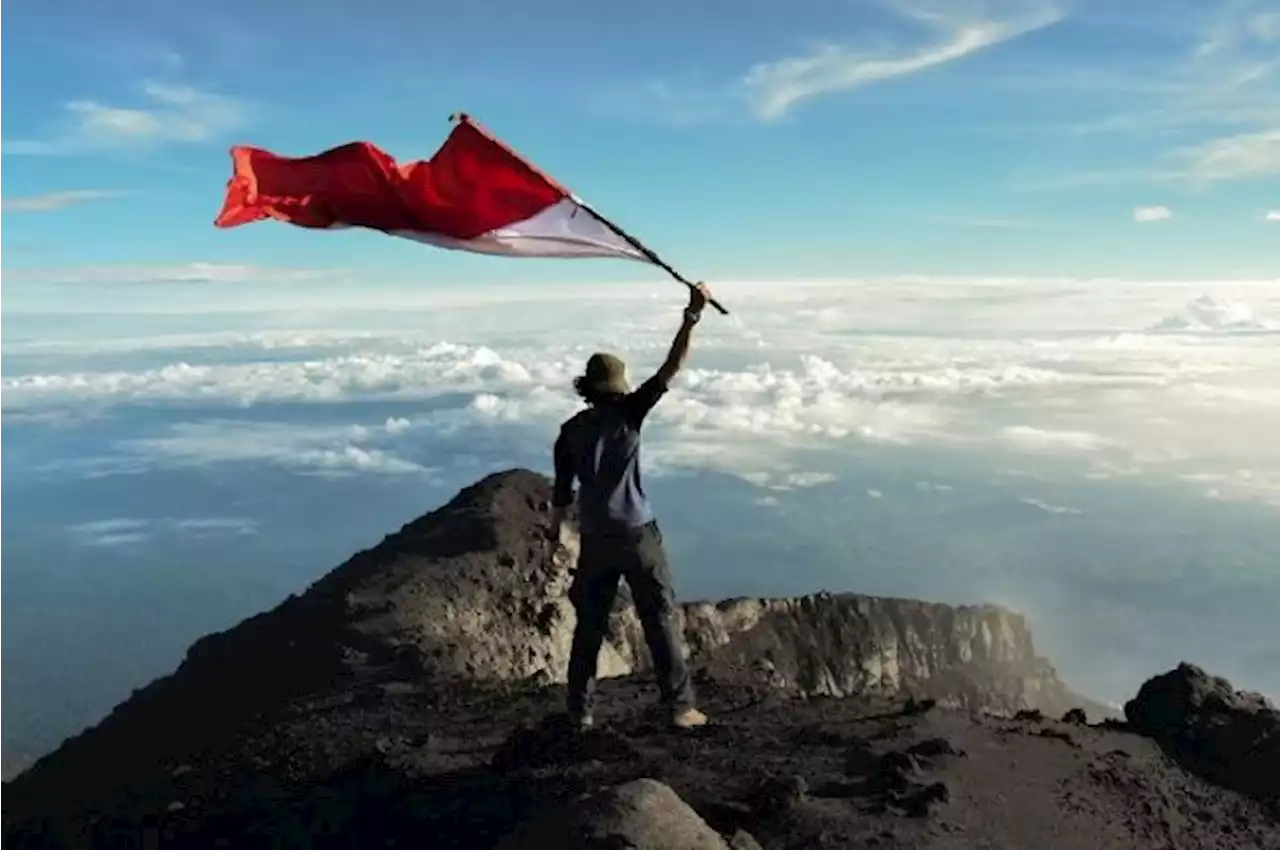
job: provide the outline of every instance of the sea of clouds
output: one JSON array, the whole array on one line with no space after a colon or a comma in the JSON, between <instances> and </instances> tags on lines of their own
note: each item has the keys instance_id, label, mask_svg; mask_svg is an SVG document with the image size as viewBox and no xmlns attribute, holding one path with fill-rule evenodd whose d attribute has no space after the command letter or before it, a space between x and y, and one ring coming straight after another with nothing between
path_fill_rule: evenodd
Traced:
<instances>
[{"instance_id":1,"label":"sea of clouds","mask_svg":"<svg viewBox=\"0 0 1280 850\"><path fill-rule=\"evenodd\" d=\"M999 600L1027 613L1041 647L1073 684L1104 699L1120 700L1158 666L1188 657L1278 694L1275 611L1280 603L1280 281L1164 283L1104 280L895 278L822 282L724 283L716 291L734 314L705 316L689 366L646 426L646 476L688 594L712 596L850 590L961 601ZM132 290L127 299L16 301L4 316L2 397L10 559L6 559L5 637L20 648L5 665L6 749L50 738L35 720L56 714L64 735L178 660L191 639L268 606L488 471L519 465L549 471L549 448L559 422L578 408L570 381L595 349L619 352L639 381L661 361L678 320L682 294L672 284L434 289L358 283L317 293L310 282L240 280ZM135 616L145 595L151 620Z\"/></svg>"}]
</instances>

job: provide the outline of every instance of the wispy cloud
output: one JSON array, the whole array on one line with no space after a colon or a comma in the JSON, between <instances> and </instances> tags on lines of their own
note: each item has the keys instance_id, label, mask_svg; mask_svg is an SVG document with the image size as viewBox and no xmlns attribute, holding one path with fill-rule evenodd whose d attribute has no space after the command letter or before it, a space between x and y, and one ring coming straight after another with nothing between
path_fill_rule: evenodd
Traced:
<instances>
[{"instance_id":1,"label":"wispy cloud","mask_svg":"<svg viewBox=\"0 0 1280 850\"><path fill-rule=\"evenodd\" d=\"M39 212L60 210L66 207L89 201L121 197L132 193L124 190L67 190L38 195L6 198L0 204L0 208L5 212Z\"/></svg>"},{"instance_id":2,"label":"wispy cloud","mask_svg":"<svg viewBox=\"0 0 1280 850\"><path fill-rule=\"evenodd\" d=\"M1030 181L1028 188L1073 189L1102 185L1171 183L1204 186L1216 183L1263 178L1280 174L1280 54L1277 50L1280 17L1269 0L1236 0L1217 4L1201 4L1192 14L1172 22L1181 32L1183 46L1153 60L1118 68L1047 68L1042 85L1059 85L1076 92L1097 94L1090 100L1114 105L1069 128L1077 135L1133 135L1144 148L1135 162L1093 164L1089 168Z\"/></svg>"},{"instance_id":3,"label":"wispy cloud","mask_svg":"<svg viewBox=\"0 0 1280 850\"><path fill-rule=\"evenodd\" d=\"M980 218L963 219L955 221L957 225L983 229L1020 229L1032 226L1031 222L1022 219L1004 218Z\"/></svg>"},{"instance_id":4,"label":"wispy cloud","mask_svg":"<svg viewBox=\"0 0 1280 850\"><path fill-rule=\"evenodd\" d=\"M6 272L13 281L36 283L92 285L129 284L172 284L177 283L222 284L254 283L267 281L278 283L297 282L339 277L346 272L340 269L318 269L276 268L245 264L227 264L200 262L165 266L85 266L57 268L14 269Z\"/></svg>"},{"instance_id":5,"label":"wispy cloud","mask_svg":"<svg viewBox=\"0 0 1280 850\"><path fill-rule=\"evenodd\" d=\"M1042 223L1033 220L1011 217L974 215L949 217L943 216L925 216L918 219L923 223L947 227L966 228L989 230L1001 230L1024 229L1034 227Z\"/></svg>"},{"instance_id":6,"label":"wispy cloud","mask_svg":"<svg viewBox=\"0 0 1280 850\"><path fill-rule=\"evenodd\" d=\"M800 103L817 97L851 91L861 87L928 70L960 59L1060 21L1065 15L1037 0L1002 0L996 4L1000 11L992 15L962 14L940 0L877 0L876 6L886 6L897 19L896 34L876 33L874 42L827 41L813 46L801 55L758 61L737 78L715 82L687 77L655 79L604 90L591 100L593 110L616 117L637 118L679 126L738 119L772 121L782 118Z\"/></svg>"},{"instance_id":7,"label":"wispy cloud","mask_svg":"<svg viewBox=\"0 0 1280 850\"><path fill-rule=\"evenodd\" d=\"M1038 509L1046 513L1058 515L1067 514L1076 515L1080 515L1084 512L1077 508L1052 504L1034 497L1021 497L1018 501Z\"/></svg>"},{"instance_id":8,"label":"wispy cloud","mask_svg":"<svg viewBox=\"0 0 1280 850\"><path fill-rule=\"evenodd\" d=\"M1135 207L1132 212L1132 216L1135 222L1142 223L1150 223L1168 220L1173 218L1173 212L1169 207L1161 205Z\"/></svg>"},{"instance_id":9,"label":"wispy cloud","mask_svg":"<svg viewBox=\"0 0 1280 850\"><path fill-rule=\"evenodd\" d=\"M212 536L239 536L255 534L259 528L257 522L248 518L230 517L158 518L131 518L123 517L86 522L69 526L68 530L77 543L84 546L103 547L115 547L146 542L153 537L162 534L186 538L200 538Z\"/></svg>"},{"instance_id":10,"label":"wispy cloud","mask_svg":"<svg viewBox=\"0 0 1280 850\"><path fill-rule=\"evenodd\" d=\"M744 88L753 113L763 121L779 119L801 102L822 95L844 92L885 80L927 70L965 57L1061 20L1062 13L1053 8L1037 7L1014 10L1001 17L970 17L957 15L952 6L924 9L900 3L894 9L928 35L918 43L898 44L885 48L861 47L829 43L820 45L806 54L757 64L746 73Z\"/></svg>"},{"instance_id":11,"label":"wispy cloud","mask_svg":"<svg viewBox=\"0 0 1280 850\"><path fill-rule=\"evenodd\" d=\"M1029 450L1054 452L1059 451L1073 452L1080 451L1086 452L1103 450L1112 446L1112 442L1102 435L1087 431L1037 427L1020 425L1004 427L999 433L1000 437Z\"/></svg>"},{"instance_id":12,"label":"wispy cloud","mask_svg":"<svg viewBox=\"0 0 1280 850\"><path fill-rule=\"evenodd\" d=\"M1268 222L1280 222L1280 209L1267 211L1263 219Z\"/></svg>"},{"instance_id":13,"label":"wispy cloud","mask_svg":"<svg viewBox=\"0 0 1280 850\"><path fill-rule=\"evenodd\" d=\"M150 82L143 85L138 101L129 105L115 105L88 99L74 100L63 104L63 124L48 139L5 141L0 149L7 155L59 155L98 151L144 151L166 144L207 142L243 125L246 115L246 106L235 98L185 85Z\"/></svg>"},{"instance_id":14,"label":"wispy cloud","mask_svg":"<svg viewBox=\"0 0 1280 850\"><path fill-rule=\"evenodd\" d=\"M593 96L587 105L594 111L611 118L663 124L674 127L686 127L733 119L741 107L731 88L707 84L705 80L683 79L651 79L614 87L607 87Z\"/></svg>"},{"instance_id":15,"label":"wispy cloud","mask_svg":"<svg viewBox=\"0 0 1280 850\"><path fill-rule=\"evenodd\" d=\"M1280 174L1280 126L1264 130L1217 138L1175 152L1171 158L1180 165L1167 176L1187 179L1198 184L1230 180L1267 177Z\"/></svg>"}]
</instances>

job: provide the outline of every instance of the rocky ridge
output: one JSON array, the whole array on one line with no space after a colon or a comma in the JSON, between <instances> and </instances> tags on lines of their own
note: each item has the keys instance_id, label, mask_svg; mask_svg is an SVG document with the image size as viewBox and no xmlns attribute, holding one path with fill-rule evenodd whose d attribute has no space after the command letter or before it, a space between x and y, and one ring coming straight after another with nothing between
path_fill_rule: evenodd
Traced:
<instances>
[{"instance_id":1,"label":"rocky ridge","mask_svg":"<svg viewBox=\"0 0 1280 850\"><path fill-rule=\"evenodd\" d=\"M561 553L553 558L538 533L548 517L549 481L535 473L519 470L492 476L460 493L451 504L410 524L369 551L357 556L317 585L313 592L343 595L346 621L361 635L400 649L428 674L484 681L534 680L560 683L566 670L575 618L566 594L579 545L575 533L567 532ZM1037 656L1024 617L994 605L954 606L911 600L824 593L784 599L738 599L683 604L681 613L692 662L713 671L726 670L805 695L894 694L909 691L954 707L1002 712L1033 708L1056 714L1084 704L1096 715L1107 710L1069 691L1046 660ZM648 662L642 631L626 592L619 599L600 661L601 676L620 676L646 671Z\"/></svg>"}]
</instances>

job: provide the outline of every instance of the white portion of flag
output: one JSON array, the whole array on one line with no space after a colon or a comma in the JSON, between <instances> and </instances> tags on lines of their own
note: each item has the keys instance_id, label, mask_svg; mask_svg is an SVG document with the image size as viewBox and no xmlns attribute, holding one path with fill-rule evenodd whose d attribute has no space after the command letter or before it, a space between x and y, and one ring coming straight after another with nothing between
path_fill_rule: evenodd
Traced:
<instances>
[{"instance_id":1,"label":"white portion of flag","mask_svg":"<svg viewBox=\"0 0 1280 850\"><path fill-rule=\"evenodd\" d=\"M507 256L559 258L614 258L650 262L644 254L603 224L574 198L566 197L529 218L494 230L473 239L458 239L438 234L402 230L390 231L395 235L444 248L487 254Z\"/></svg>"}]
</instances>

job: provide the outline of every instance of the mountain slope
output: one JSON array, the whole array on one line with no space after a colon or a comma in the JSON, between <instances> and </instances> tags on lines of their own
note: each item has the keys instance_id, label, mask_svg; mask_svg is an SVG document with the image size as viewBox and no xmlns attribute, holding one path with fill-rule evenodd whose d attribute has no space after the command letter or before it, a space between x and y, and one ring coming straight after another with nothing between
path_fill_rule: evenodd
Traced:
<instances>
[{"instance_id":1,"label":"mountain slope","mask_svg":"<svg viewBox=\"0 0 1280 850\"><path fill-rule=\"evenodd\" d=\"M282 835L297 846L385 846L382 839L430 835L436 847L488 847L517 822L586 789L648 775L663 778L726 836L745 828L769 847L838 846L892 831L897 846L969 846L951 838L1001 848L1052 835L1094 836L1095 842L1054 846L1150 846L1174 818L1187 846L1264 846L1275 838L1274 816L1260 804L1191 776L1162 755L1156 743L1115 728L1043 721L1018 709L1058 710L1082 704L1035 653L1023 618L994 606L959 607L848 594L687 604L683 613L699 690L717 723L694 736L673 736L649 717L644 654L638 624L622 599L601 666L614 680L604 684L603 730L584 739L564 738L551 720L563 696L559 687L574 619L564 596L573 555L551 558L541 537L550 491L545 477L519 470L489 477L326 575L299 597L193 645L178 670L140 690L107 717L4 787L5 842L14 846L100 846L114 836L171 846L244 846ZM809 788L781 807L760 799L760 785L798 774ZM905 752L936 737L948 742L932 757ZM942 807L955 830L939 833L929 814ZM951 801L914 798L941 783ZM1022 810L1037 812L1035 823L1018 827Z\"/></svg>"}]
</instances>

